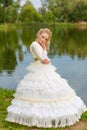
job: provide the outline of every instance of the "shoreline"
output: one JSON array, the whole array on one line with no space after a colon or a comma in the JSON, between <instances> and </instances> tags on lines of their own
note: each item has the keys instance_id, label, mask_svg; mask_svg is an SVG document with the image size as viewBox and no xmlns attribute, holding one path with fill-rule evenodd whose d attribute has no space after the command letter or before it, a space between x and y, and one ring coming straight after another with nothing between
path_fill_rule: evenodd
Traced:
<instances>
[{"instance_id":1,"label":"shoreline","mask_svg":"<svg viewBox=\"0 0 87 130\"><path fill-rule=\"evenodd\" d=\"M23 23L18 22L20 23L14 23L16 24L10 23L4 23L0 24L0 31L3 31L14 30L20 27L21 26L27 25L25 26L30 25L37 24L37 23L42 25L42 23L38 22L34 23L29 23L21 22ZM87 28L87 22L81 21L77 22L54 22L50 24L51 23L43 23L43 24L50 25L57 25L61 27L70 27L75 26L76 27L80 27L84 26L84 28Z\"/></svg>"}]
</instances>

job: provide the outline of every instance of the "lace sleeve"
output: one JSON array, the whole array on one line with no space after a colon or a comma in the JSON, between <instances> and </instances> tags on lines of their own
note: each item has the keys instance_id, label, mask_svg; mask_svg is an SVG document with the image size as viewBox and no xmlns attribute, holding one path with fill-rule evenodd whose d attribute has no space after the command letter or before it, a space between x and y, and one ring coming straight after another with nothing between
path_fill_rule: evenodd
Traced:
<instances>
[{"instance_id":1,"label":"lace sleeve","mask_svg":"<svg viewBox=\"0 0 87 130\"><path fill-rule=\"evenodd\" d=\"M31 46L31 48L30 48L36 57L37 57L41 60L43 60L47 58L48 59L47 55L47 51L42 49L42 48L38 43L34 42Z\"/></svg>"}]
</instances>

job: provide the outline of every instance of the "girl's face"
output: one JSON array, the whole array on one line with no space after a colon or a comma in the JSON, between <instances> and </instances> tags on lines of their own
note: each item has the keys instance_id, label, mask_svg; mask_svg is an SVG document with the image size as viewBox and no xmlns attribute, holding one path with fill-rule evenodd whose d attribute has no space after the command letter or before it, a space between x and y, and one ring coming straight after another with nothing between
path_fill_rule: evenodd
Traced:
<instances>
[{"instance_id":1,"label":"girl's face","mask_svg":"<svg viewBox=\"0 0 87 130\"><path fill-rule=\"evenodd\" d=\"M37 38L37 40L39 43L40 44L43 46L46 46L46 44L49 38L49 35L47 33L43 32L44 33L39 34Z\"/></svg>"}]
</instances>

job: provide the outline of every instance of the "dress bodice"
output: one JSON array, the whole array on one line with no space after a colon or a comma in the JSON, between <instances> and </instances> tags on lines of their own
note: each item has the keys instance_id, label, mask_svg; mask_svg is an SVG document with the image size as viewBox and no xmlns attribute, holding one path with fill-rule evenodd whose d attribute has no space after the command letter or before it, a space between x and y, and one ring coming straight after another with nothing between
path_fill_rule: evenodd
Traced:
<instances>
[{"instance_id":1,"label":"dress bodice","mask_svg":"<svg viewBox=\"0 0 87 130\"><path fill-rule=\"evenodd\" d=\"M48 59L49 61L49 58L47 56L47 51L42 48L38 42L35 41L31 43L33 44L30 45L30 51L34 59L45 60L43 59Z\"/></svg>"}]
</instances>

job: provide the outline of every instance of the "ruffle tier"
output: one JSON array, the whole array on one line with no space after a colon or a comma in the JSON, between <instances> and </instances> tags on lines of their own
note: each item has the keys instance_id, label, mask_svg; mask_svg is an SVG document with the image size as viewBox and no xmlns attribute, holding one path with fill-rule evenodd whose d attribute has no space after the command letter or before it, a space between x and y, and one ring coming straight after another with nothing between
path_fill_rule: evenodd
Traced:
<instances>
[{"instance_id":1,"label":"ruffle tier","mask_svg":"<svg viewBox=\"0 0 87 130\"><path fill-rule=\"evenodd\" d=\"M38 101L34 100L32 101L20 99L14 99L12 102L12 106L8 107L8 112L9 112L7 117L6 120L11 122L15 122L21 124L26 125L30 127L34 126L39 127L49 128L53 127L53 128L69 126L74 124L74 123L78 122L83 112L86 111L86 107L79 97L76 96L72 98L74 99L70 99L63 101L59 102L55 101Z\"/></svg>"},{"instance_id":2,"label":"ruffle tier","mask_svg":"<svg viewBox=\"0 0 87 130\"><path fill-rule=\"evenodd\" d=\"M27 75L26 74L23 80L21 80L17 87L16 92L14 95L14 100L13 98L12 103L8 108L8 114L6 120L11 122L15 122L21 124L26 125L30 127L34 126L39 127L49 128L53 127L53 128L69 126L74 124L74 123L78 122L83 112L87 111L87 109L84 103L81 99L81 98L77 96L75 92L69 85L67 81L68 80L63 79L60 75L55 72L56 68L52 65L51 64L45 65L39 62L35 62L26 68L30 71L29 72Z\"/></svg>"}]
</instances>

